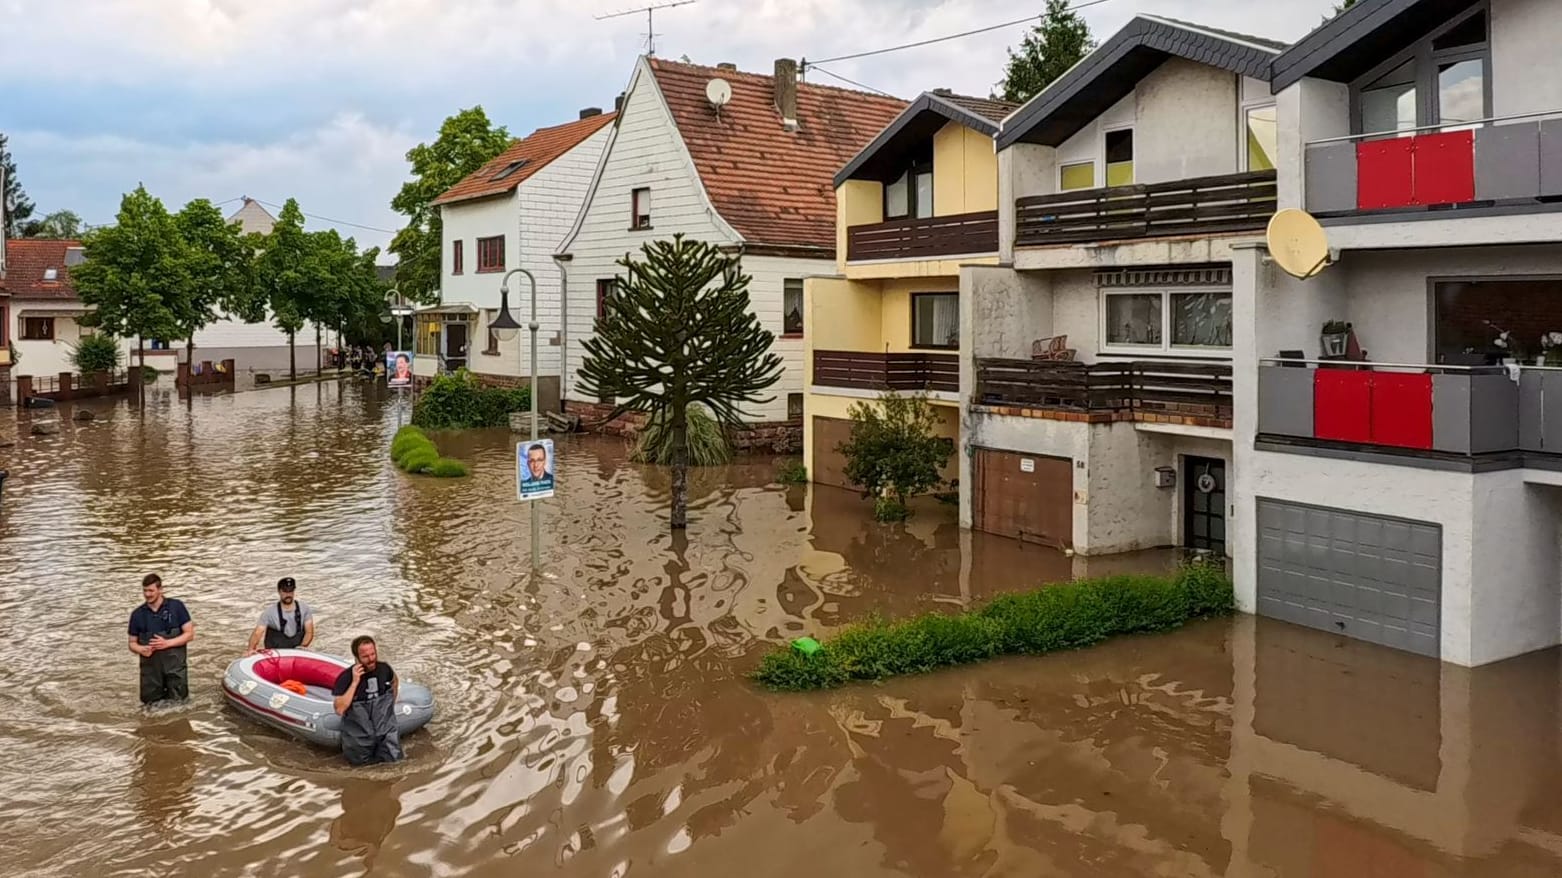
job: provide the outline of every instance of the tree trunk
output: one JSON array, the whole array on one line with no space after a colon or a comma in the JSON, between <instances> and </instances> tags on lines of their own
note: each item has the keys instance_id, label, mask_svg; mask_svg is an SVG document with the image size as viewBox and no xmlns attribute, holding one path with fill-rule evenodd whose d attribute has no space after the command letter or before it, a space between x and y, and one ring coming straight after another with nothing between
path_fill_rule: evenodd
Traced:
<instances>
[{"instance_id":1,"label":"tree trunk","mask_svg":"<svg viewBox=\"0 0 1562 878\"><path fill-rule=\"evenodd\" d=\"M687 525L688 465L689 460L687 408L685 404L675 403L670 410L672 484L671 491L672 508L671 513L671 529L675 532L686 530Z\"/></svg>"},{"instance_id":2,"label":"tree trunk","mask_svg":"<svg viewBox=\"0 0 1562 878\"><path fill-rule=\"evenodd\" d=\"M296 333L292 331L288 331L288 337L290 372L290 381L296 381L296 356L295 341Z\"/></svg>"},{"instance_id":3,"label":"tree trunk","mask_svg":"<svg viewBox=\"0 0 1562 878\"><path fill-rule=\"evenodd\" d=\"M135 389L135 395L138 402L144 402L145 374L145 355L144 338L138 334L137 343L137 350L139 361L139 366L133 379L130 383Z\"/></svg>"},{"instance_id":4,"label":"tree trunk","mask_svg":"<svg viewBox=\"0 0 1562 878\"><path fill-rule=\"evenodd\" d=\"M194 365L193 352L194 348L193 337L193 332L187 340L186 349L186 354L187 374L194 375L193 369Z\"/></svg>"},{"instance_id":5,"label":"tree trunk","mask_svg":"<svg viewBox=\"0 0 1562 878\"><path fill-rule=\"evenodd\" d=\"M315 329L315 335L317 354L317 367L316 372L317 376L323 374L322 345L321 344L321 330L317 323Z\"/></svg>"}]
</instances>

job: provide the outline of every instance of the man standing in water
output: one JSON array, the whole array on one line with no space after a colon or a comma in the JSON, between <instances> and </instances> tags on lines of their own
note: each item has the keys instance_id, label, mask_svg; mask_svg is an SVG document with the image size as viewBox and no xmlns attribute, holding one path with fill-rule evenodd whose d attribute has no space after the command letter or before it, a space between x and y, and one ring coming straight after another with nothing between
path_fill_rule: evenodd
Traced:
<instances>
[{"instance_id":1,"label":"man standing in water","mask_svg":"<svg viewBox=\"0 0 1562 878\"><path fill-rule=\"evenodd\" d=\"M291 577L284 577L277 582L278 601L264 608L249 641L247 655L255 654L263 645L265 649L307 648L314 638L315 626L311 608L295 597L296 581Z\"/></svg>"},{"instance_id":2,"label":"man standing in water","mask_svg":"<svg viewBox=\"0 0 1562 878\"><path fill-rule=\"evenodd\" d=\"M333 688L334 709L342 717L341 738L343 752L351 765L361 765L399 761L403 758L395 716L395 700L399 693L399 681L389 664L378 662L376 644L372 637L365 635L353 639L351 650L356 661L352 667L340 673Z\"/></svg>"},{"instance_id":3,"label":"man standing in water","mask_svg":"<svg viewBox=\"0 0 1562 878\"><path fill-rule=\"evenodd\" d=\"M132 612L128 626L129 650L140 657L140 702L149 704L167 699L184 699L188 697L188 682L186 645L194 639L193 620L181 601L164 598L162 580L155 572L143 578L144 604Z\"/></svg>"}]
</instances>

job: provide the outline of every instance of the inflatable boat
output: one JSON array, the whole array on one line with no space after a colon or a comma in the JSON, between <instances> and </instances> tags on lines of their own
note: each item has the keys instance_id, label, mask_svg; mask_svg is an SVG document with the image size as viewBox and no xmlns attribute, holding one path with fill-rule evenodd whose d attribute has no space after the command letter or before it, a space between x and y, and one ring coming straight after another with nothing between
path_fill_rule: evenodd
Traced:
<instances>
[{"instance_id":1,"label":"inflatable boat","mask_svg":"<svg viewBox=\"0 0 1562 878\"><path fill-rule=\"evenodd\" d=\"M340 749L340 718L334 711L332 689L338 676L352 665L347 659L298 649L265 650L232 662L225 672L223 686L226 699L242 713L309 742L334 749ZM434 699L429 689L402 679L394 711L398 729L403 737L427 724L434 714Z\"/></svg>"}]
</instances>

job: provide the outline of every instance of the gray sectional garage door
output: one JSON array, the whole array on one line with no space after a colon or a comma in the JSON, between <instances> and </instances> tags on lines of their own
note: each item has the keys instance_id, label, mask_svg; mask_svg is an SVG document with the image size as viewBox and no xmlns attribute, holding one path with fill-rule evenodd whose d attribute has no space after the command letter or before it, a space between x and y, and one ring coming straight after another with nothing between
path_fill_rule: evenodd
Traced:
<instances>
[{"instance_id":1,"label":"gray sectional garage door","mask_svg":"<svg viewBox=\"0 0 1562 878\"><path fill-rule=\"evenodd\" d=\"M1262 499L1257 501L1258 545L1258 614L1434 657L1440 656L1441 571L1441 531L1438 525Z\"/></svg>"}]
</instances>

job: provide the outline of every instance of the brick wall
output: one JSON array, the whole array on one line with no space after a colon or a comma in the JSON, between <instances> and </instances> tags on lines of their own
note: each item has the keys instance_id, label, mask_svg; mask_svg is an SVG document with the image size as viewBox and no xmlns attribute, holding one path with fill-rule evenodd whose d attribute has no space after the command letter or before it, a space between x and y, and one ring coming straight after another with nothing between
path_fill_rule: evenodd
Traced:
<instances>
[{"instance_id":1,"label":"brick wall","mask_svg":"<svg viewBox=\"0 0 1562 878\"><path fill-rule=\"evenodd\" d=\"M801 421L751 423L732 432L730 439L734 449L741 453L770 454L801 454L803 427ZM645 423L645 415L632 412L610 422L602 423L614 407L606 404L570 401L566 404L568 413L581 416L583 430L633 439Z\"/></svg>"}]
</instances>

